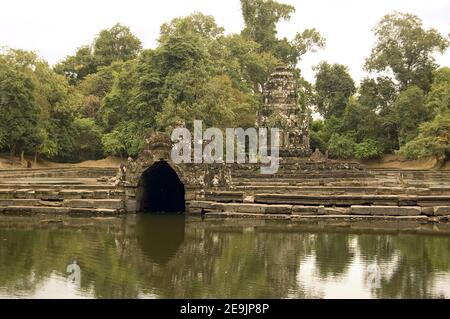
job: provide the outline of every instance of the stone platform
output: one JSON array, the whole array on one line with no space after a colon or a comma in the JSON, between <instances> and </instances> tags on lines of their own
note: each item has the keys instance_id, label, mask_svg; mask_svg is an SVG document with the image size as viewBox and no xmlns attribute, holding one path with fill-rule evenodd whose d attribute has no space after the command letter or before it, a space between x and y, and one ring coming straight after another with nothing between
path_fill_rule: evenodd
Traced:
<instances>
[{"instance_id":1,"label":"stone platform","mask_svg":"<svg viewBox=\"0 0 450 319\"><path fill-rule=\"evenodd\" d=\"M231 170L231 186L199 187L186 193L186 213L194 215L267 219L324 220L344 219L355 220L383 220L398 221L415 220L423 222L446 222L450 215L450 171L432 170L366 170L357 163L324 162L301 159L292 159L282 162L278 173L270 176L259 174L259 166L249 165L232 165ZM124 187L115 185L114 180L117 170L100 168L63 168L59 169L9 170L0 171L0 215L54 215L83 216L116 216L134 211L127 208L127 195Z\"/></svg>"},{"instance_id":2,"label":"stone platform","mask_svg":"<svg viewBox=\"0 0 450 319\"><path fill-rule=\"evenodd\" d=\"M117 174L117 169L111 168L54 168L50 169L0 170L0 215L59 215L82 216L112 216L124 213L124 191L109 181Z\"/></svg>"},{"instance_id":3,"label":"stone platform","mask_svg":"<svg viewBox=\"0 0 450 319\"><path fill-rule=\"evenodd\" d=\"M250 165L234 166L232 170L232 190L216 189L197 194L196 199L188 202L188 213L228 217L282 218L291 219L381 219L402 220L414 219L423 221L442 222L448 221L450 214L450 171L430 170L396 170L390 169L366 170L357 163L345 163L329 161L313 161L305 159L290 159L281 163L278 173L270 176L258 174L257 168Z\"/></svg>"}]
</instances>

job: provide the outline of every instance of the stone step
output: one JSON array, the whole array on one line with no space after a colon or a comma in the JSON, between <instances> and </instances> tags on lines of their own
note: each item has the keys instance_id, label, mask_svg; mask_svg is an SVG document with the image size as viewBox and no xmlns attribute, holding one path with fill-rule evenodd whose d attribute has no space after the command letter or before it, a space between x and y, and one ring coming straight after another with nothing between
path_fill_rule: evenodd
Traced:
<instances>
[{"instance_id":1,"label":"stone step","mask_svg":"<svg viewBox=\"0 0 450 319\"><path fill-rule=\"evenodd\" d=\"M124 208L124 204L123 200L119 199L66 199L62 202L64 207L80 208L89 208L122 209Z\"/></svg>"},{"instance_id":2,"label":"stone step","mask_svg":"<svg viewBox=\"0 0 450 319\"><path fill-rule=\"evenodd\" d=\"M7 189L40 189L44 188L46 189L63 190L61 189L68 190L87 190L108 189L112 190L117 188L116 186L107 184L67 184L69 185L62 184L57 184L35 183L22 183L18 184L12 183L0 183L0 190Z\"/></svg>"},{"instance_id":3,"label":"stone step","mask_svg":"<svg viewBox=\"0 0 450 319\"><path fill-rule=\"evenodd\" d=\"M47 189L0 189L0 199L29 199L52 200L77 199L81 199L85 198L90 199L121 199L124 194L123 190L115 189L117 190L105 189L90 190L76 189L67 189L59 190L51 189L45 188Z\"/></svg>"},{"instance_id":4,"label":"stone step","mask_svg":"<svg viewBox=\"0 0 450 319\"><path fill-rule=\"evenodd\" d=\"M432 190L428 188L413 188L391 187L368 187L340 186L307 186L275 185L247 185L243 186L237 185L234 189L247 192L262 192L287 193L310 194L321 194L325 195L340 194L375 194L398 195L402 194L409 195L450 195L450 188L442 188L440 189L436 188Z\"/></svg>"},{"instance_id":5,"label":"stone step","mask_svg":"<svg viewBox=\"0 0 450 319\"><path fill-rule=\"evenodd\" d=\"M321 215L340 216L349 215L382 216L446 216L450 215L450 206L423 207L419 206L383 206L353 205L350 207L336 207L314 206L293 205L281 204L259 204L237 203L224 203L209 201L190 201L187 205L188 214L195 214L217 212L248 214L257 214L305 216Z\"/></svg>"},{"instance_id":6,"label":"stone step","mask_svg":"<svg viewBox=\"0 0 450 319\"><path fill-rule=\"evenodd\" d=\"M37 169L12 169L0 170L0 178L4 179L19 178L26 178L49 177L88 177L93 178L105 176L109 176L111 177L116 175L118 168L95 168L91 167L87 168L79 167L75 167L73 168L59 168Z\"/></svg>"},{"instance_id":7,"label":"stone step","mask_svg":"<svg viewBox=\"0 0 450 319\"><path fill-rule=\"evenodd\" d=\"M273 204L285 204L308 205L344 206L361 205L395 206L419 206L423 207L440 206L445 206L450 205L450 195L423 196L413 195L337 195L310 195L288 194L254 194L254 203Z\"/></svg>"},{"instance_id":8,"label":"stone step","mask_svg":"<svg viewBox=\"0 0 450 319\"><path fill-rule=\"evenodd\" d=\"M119 209L93 208L82 208L64 207L42 206L9 206L7 207L0 207L0 214L9 215L23 215L44 214L59 215L88 216L110 216L117 215L123 213L123 211Z\"/></svg>"}]
</instances>

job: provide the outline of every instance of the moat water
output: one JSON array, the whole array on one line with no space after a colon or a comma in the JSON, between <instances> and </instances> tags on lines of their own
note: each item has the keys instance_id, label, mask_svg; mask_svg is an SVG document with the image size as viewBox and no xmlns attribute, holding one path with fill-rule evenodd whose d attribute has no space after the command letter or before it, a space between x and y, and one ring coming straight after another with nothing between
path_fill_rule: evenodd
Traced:
<instances>
[{"instance_id":1,"label":"moat water","mask_svg":"<svg viewBox=\"0 0 450 319\"><path fill-rule=\"evenodd\" d=\"M28 223L15 220L0 225L0 298L450 298L450 235L419 234L397 231L391 233L371 231L365 232L320 226L306 227L288 222L204 220L173 216L137 215L122 219L75 221L65 224L44 222Z\"/></svg>"}]
</instances>

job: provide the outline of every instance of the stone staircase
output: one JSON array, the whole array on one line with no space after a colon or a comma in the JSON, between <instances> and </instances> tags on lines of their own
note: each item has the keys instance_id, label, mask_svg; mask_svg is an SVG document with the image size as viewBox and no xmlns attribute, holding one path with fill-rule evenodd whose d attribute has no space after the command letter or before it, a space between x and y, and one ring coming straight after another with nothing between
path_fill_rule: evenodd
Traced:
<instances>
[{"instance_id":1,"label":"stone staircase","mask_svg":"<svg viewBox=\"0 0 450 319\"><path fill-rule=\"evenodd\" d=\"M32 214L63 214L80 216L99 215L116 215L124 211L123 197L125 193L107 180L116 175L117 170L112 168L77 168L30 169L16 170L0 170L0 213L5 214L23 215Z\"/></svg>"},{"instance_id":2,"label":"stone staircase","mask_svg":"<svg viewBox=\"0 0 450 319\"><path fill-rule=\"evenodd\" d=\"M281 163L277 173L269 176L260 174L258 165L235 165L232 170L233 190L211 190L197 196L197 200L188 204L189 211L193 213L206 212L214 213L235 214L270 214L290 216L315 216L319 215L334 216L413 216L420 217L450 215L450 171L379 169L381 170L366 170L356 163L343 163L331 161L316 162L305 159L291 159Z\"/></svg>"}]
</instances>

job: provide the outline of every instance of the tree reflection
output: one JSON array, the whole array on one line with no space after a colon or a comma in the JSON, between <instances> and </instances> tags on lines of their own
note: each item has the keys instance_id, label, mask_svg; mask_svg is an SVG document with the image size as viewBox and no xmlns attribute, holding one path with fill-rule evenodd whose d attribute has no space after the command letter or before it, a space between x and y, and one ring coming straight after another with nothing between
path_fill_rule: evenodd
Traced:
<instances>
[{"instance_id":1,"label":"tree reflection","mask_svg":"<svg viewBox=\"0 0 450 319\"><path fill-rule=\"evenodd\" d=\"M39 286L55 273L65 280L67 276L66 267L75 257L82 271L79 291L98 298L134 298L148 296L171 298L210 298L214 297L235 298L299 298L322 297L321 292L305 285L305 278L299 276L300 262L311 259L315 261L313 273L322 283L326 290L329 280L338 281L349 275L348 271L353 262L359 262L365 265L363 282L374 296L385 298L415 298L436 297L435 285L437 273L450 273L450 238L435 236L332 233L310 230L290 230L284 226L273 229L263 227L247 230L243 227L214 223L189 223L185 225L184 219L156 219L152 216L147 219L137 219L135 223L120 222L106 226L75 228L64 227L0 228L0 289L8 295L19 294L33 294Z\"/></svg>"}]
</instances>

